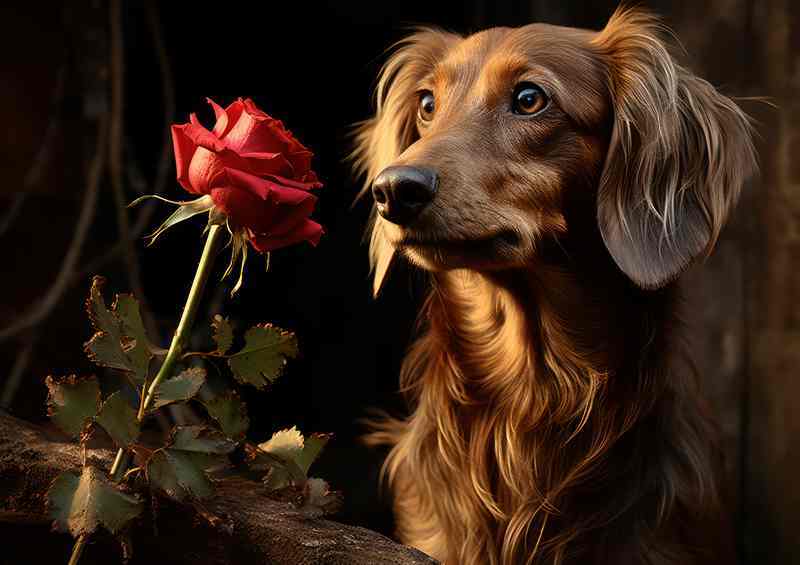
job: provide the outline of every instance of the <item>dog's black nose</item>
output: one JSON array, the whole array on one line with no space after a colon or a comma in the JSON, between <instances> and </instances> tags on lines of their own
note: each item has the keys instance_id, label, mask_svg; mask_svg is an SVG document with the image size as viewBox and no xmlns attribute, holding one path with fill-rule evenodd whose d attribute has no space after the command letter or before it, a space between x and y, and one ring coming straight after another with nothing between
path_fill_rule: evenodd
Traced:
<instances>
[{"instance_id":1,"label":"dog's black nose","mask_svg":"<svg viewBox=\"0 0 800 565\"><path fill-rule=\"evenodd\" d=\"M372 192L379 214L388 221L400 225L405 225L414 219L428 203L432 201L436 193L438 182L436 174L431 170L426 168L405 166L392 166L385 169L377 176L372 186Z\"/></svg>"}]
</instances>

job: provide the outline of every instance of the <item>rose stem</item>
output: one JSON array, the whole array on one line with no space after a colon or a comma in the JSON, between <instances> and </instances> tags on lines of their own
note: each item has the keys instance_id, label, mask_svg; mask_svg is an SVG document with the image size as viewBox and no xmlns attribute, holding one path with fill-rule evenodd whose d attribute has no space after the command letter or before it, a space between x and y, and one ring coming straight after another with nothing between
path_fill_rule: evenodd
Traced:
<instances>
[{"instance_id":1,"label":"rose stem","mask_svg":"<svg viewBox=\"0 0 800 565\"><path fill-rule=\"evenodd\" d=\"M209 277L220 239L224 232L223 226L218 225L212 225L209 230L203 251L180 320L165 358L158 372L147 390L146 395L141 403L137 418L141 422L154 397L156 390L163 379L171 375L174 366L186 347L205 285ZM129 452L124 448L119 448L110 472L112 480L119 481L126 471L130 460ZM86 541L86 534L81 534L75 543L69 565L76 565Z\"/></svg>"}]
</instances>

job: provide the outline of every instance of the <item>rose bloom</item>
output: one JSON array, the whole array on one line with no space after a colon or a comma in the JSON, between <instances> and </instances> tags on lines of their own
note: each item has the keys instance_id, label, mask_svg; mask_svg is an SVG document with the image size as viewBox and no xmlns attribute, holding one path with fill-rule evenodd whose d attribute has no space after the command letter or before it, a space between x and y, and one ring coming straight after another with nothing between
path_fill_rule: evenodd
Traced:
<instances>
[{"instance_id":1,"label":"rose bloom","mask_svg":"<svg viewBox=\"0 0 800 565\"><path fill-rule=\"evenodd\" d=\"M171 127L179 183L190 193L210 196L216 208L224 213L232 230L244 233L254 248L262 253L303 241L316 245L324 231L319 224L309 219L318 199L308 191L322 186L311 167L312 152L304 146L277 120L264 113L249 99L238 99L224 109L208 98L216 116L216 124L211 132L201 125L193 113L188 123Z\"/></svg>"}]
</instances>

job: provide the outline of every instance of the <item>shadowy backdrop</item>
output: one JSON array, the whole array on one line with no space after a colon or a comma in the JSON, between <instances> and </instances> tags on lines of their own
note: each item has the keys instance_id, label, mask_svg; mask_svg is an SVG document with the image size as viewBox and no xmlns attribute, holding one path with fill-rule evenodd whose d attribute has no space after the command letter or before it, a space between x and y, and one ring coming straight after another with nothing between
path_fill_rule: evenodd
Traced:
<instances>
[{"instance_id":1,"label":"shadowy backdrop","mask_svg":"<svg viewBox=\"0 0 800 565\"><path fill-rule=\"evenodd\" d=\"M402 413L403 405L396 393L399 364L411 339L421 278L400 265L379 300L371 299L366 249L361 240L369 208L367 201L351 206L359 188L346 163L349 127L370 114L372 86L387 48L415 24L434 24L463 34L496 25L516 26L535 21L600 29L618 3L562 0L347 2L151 2L125 2L122 21L123 103L123 188L125 201L161 188L168 199L185 197L174 179L171 144L162 158L167 122L185 122L193 111L209 126L214 120L205 96L225 105L244 95L284 122L316 154L315 167L325 184L316 216L328 232L316 249L299 246L274 253L270 273L252 257L243 289L234 300L226 297L232 281L213 285L204 307L208 316L223 308L240 328L266 320L298 332L303 356L268 393L248 393L252 440L264 441L276 429L296 425L304 432L333 432L336 437L314 471L345 492L346 504L338 519L391 534L391 515L376 483L381 456L359 445L362 419L371 407ZM0 399L5 410L31 421L45 421L46 374L94 371L80 350L91 333L82 308L92 274L106 275L112 291L144 290L152 318L165 346L188 288L200 247L201 220L171 229L153 248L145 249L138 232L155 227L171 210L167 205L129 211L128 230L138 237L126 243L108 170L99 178L93 203L88 168L95 153L96 124L108 114L109 60L113 53L107 2L87 0L10 2L3 11L0 153L0 241L4 276L0 280ZM767 97L775 106L744 100L742 105L759 123L762 177L750 186L714 257L688 276L693 345L722 426L742 564L800 563L796 526L800 517L800 411L793 408L800 391L800 310L795 302L800 288L800 167L797 160L800 118L800 8L788 0L652 0L641 4L663 15L682 43L689 66L730 95Z\"/></svg>"}]
</instances>

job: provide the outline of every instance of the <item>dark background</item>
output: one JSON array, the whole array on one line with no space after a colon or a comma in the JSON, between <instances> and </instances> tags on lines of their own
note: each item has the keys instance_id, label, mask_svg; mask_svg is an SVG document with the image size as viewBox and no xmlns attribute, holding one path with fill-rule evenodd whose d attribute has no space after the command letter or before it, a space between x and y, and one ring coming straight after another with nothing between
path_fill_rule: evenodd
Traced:
<instances>
[{"instance_id":1,"label":"dark background","mask_svg":"<svg viewBox=\"0 0 800 565\"><path fill-rule=\"evenodd\" d=\"M497 25L521 25L535 20L600 29L616 6L614 1L541 0L471 2L237 2L215 3L165 2L123 3L123 199L161 190L168 199L184 197L174 178L171 145L161 166L167 122L185 122L193 111L210 127L214 116L203 99L208 95L223 106L245 95L282 121L316 154L315 167L325 184L316 216L328 232L316 249L303 245L273 253L270 273L252 255L243 289L232 301L226 297L232 281L217 282L226 262L221 258L204 306L206 317L223 309L241 331L254 322L270 321L298 332L303 356L268 393L246 393L252 423L250 438L262 442L275 430L296 424L303 432L332 431L336 438L313 471L345 492L346 504L338 519L391 533L391 517L376 485L381 455L358 445L362 419L371 407L401 413L404 407L396 392L399 364L411 338L422 278L400 264L377 302L371 296L366 247L361 241L369 203L351 204L360 187L345 162L350 125L370 115L372 86L388 47L413 24L434 24L463 33ZM742 106L759 121L762 176L749 189L714 258L688 275L693 345L723 427L740 552L745 563L800 563L796 530L800 513L800 490L797 485L799 415L792 409L800 351L800 315L794 302L800 283L796 261L800 254L797 146L800 16L789 0L717 0L701 3L663 0L642 3L663 15L686 49L685 62L731 96L766 96L776 107L745 100ZM130 246L122 236L110 170L105 167L88 231L75 264L63 266L87 192L87 175L100 119L109 109L111 43L108 2L80 0L66 3L28 1L4 7L3 64L0 87L3 126L0 132L0 242L4 275L0 281L0 370L3 407L24 419L45 421L45 375L95 371L80 351L91 333L81 305L93 273L108 276L110 291L143 291L164 345L177 320L201 247L201 219L175 227L147 250L138 236ZM172 210L166 204L129 211L129 225L151 229ZM34 310L43 315L22 329L7 329ZM196 338L199 347L208 336L202 328Z\"/></svg>"}]
</instances>

